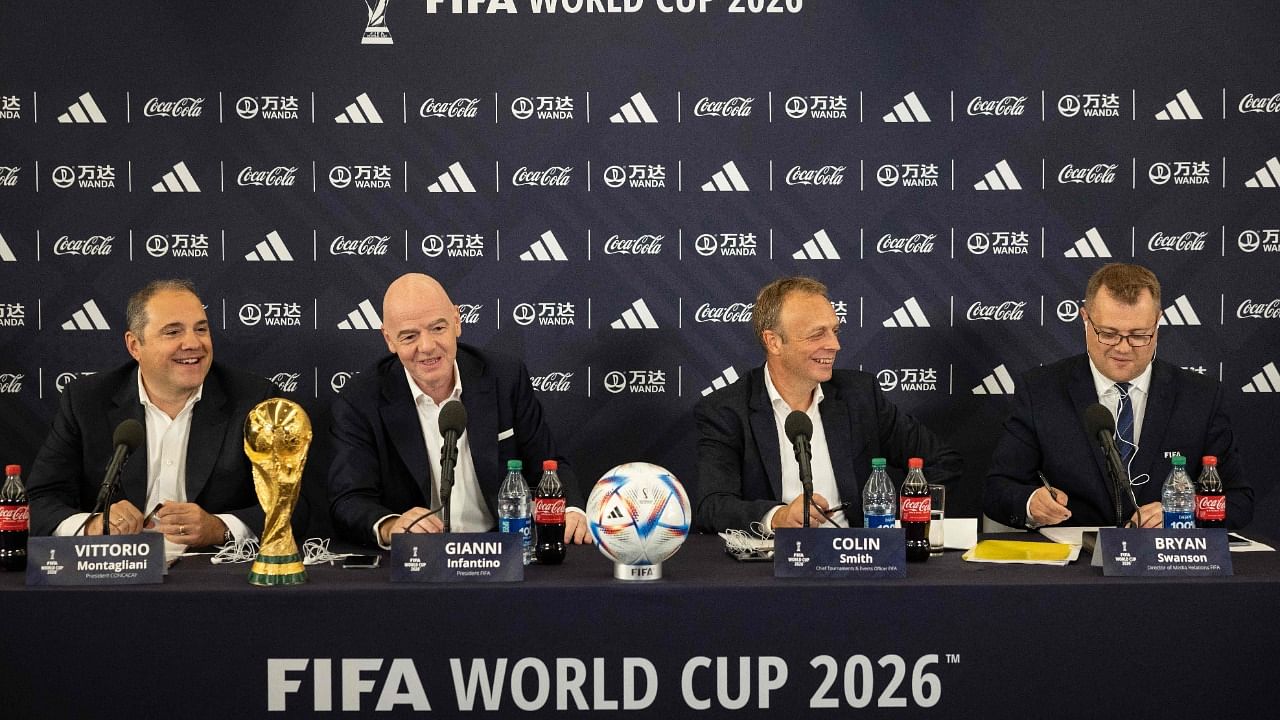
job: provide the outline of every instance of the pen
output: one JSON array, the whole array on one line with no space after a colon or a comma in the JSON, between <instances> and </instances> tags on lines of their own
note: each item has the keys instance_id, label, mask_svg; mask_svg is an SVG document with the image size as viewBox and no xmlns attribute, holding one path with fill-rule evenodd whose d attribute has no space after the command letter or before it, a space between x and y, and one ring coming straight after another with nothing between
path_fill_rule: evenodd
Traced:
<instances>
[{"instance_id":1,"label":"pen","mask_svg":"<svg viewBox=\"0 0 1280 720\"><path fill-rule=\"evenodd\" d=\"M153 520L157 513L164 506L163 502L156 505L144 519L142 523L142 527L144 528Z\"/></svg>"},{"instance_id":2,"label":"pen","mask_svg":"<svg viewBox=\"0 0 1280 720\"><path fill-rule=\"evenodd\" d=\"M1053 500L1057 503L1058 497L1056 490L1050 484L1045 474L1041 471L1037 471L1036 473L1043 485L1049 492Z\"/></svg>"},{"instance_id":3,"label":"pen","mask_svg":"<svg viewBox=\"0 0 1280 720\"><path fill-rule=\"evenodd\" d=\"M422 520L438 513L443 507L443 505L422 515L418 518L415 521L405 528L405 532L409 532L413 528L419 524Z\"/></svg>"}]
</instances>

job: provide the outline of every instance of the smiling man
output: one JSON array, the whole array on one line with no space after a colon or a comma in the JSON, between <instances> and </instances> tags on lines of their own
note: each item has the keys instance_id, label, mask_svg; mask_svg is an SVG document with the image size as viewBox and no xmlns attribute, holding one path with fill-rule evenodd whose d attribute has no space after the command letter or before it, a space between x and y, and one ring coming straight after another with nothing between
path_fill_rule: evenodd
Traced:
<instances>
[{"instance_id":1,"label":"smiling man","mask_svg":"<svg viewBox=\"0 0 1280 720\"><path fill-rule=\"evenodd\" d=\"M63 390L59 411L30 473L29 484L33 533L43 535L102 534L103 515L91 513L113 451L113 431L123 420L134 419L146 426L145 440L124 467L110 513L112 535L142 532L147 513L163 504L146 527L164 534L169 555L188 546L208 546L242 538L255 538L265 520L255 494L251 467L243 451L243 423L250 408L272 395L272 384L262 378L214 363L210 322L191 282L184 280L160 280L149 283L130 298L126 313L125 347L134 360L123 366L77 380Z\"/></svg>"},{"instance_id":2,"label":"smiling man","mask_svg":"<svg viewBox=\"0 0 1280 720\"><path fill-rule=\"evenodd\" d=\"M1226 490L1228 526L1236 528L1249 524L1253 511L1253 491L1244 478L1243 464L1223 403L1221 388L1215 380L1155 359L1161 312L1159 281L1151 271L1138 265L1114 263L1100 268L1089 280L1081 316L1086 353L1031 370L1016 386L1015 405L996 448L984 488L984 514L1009 526L1033 528L1048 525L1107 526L1116 524L1113 490L1098 442L1085 431L1085 409L1098 402L1109 408L1117 422L1115 438L1122 462L1127 466L1139 508L1122 492L1122 520L1148 528L1162 525L1161 489L1174 453L1183 455L1193 479L1199 474L1202 456L1214 455ZM1036 472L1043 473L1054 487L1046 489Z\"/></svg>"},{"instance_id":3,"label":"smiling man","mask_svg":"<svg viewBox=\"0 0 1280 720\"><path fill-rule=\"evenodd\" d=\"M557 459L567 504L565 542L591 542L585 519L582 494L569 463L559 455L523 363L457 342L462 330L459 312L441 284L425 274L409 273L392 282L384 295L382 335L390 354L348 384L334 404L332 430L335 455L329 474L331 509L337 530L353 540L389 548L393 533L441 532L444 526L439 515L430 511L439 508L442 435L439 429L440 407L452 400L463 402L469 422L459 441L450 511L450 529L460 532L487 532L497 526L497 495L509 459L522 459L531 490L537 484L543 460Z\"/></svg>"},{"instance_id":4,"label":"smiling man","mask_svg":"<svg viewBox=\"0 0 1280 720\"><path fill-rule=\"evenodd\" d=\"M854 370L834 369L841 326L822 283L804 276L778 279L760 290L751 315L756 335L765 352L765 363L740 380L703 398L694 409L699 432L696 522L702 530L750 529L757 521L764 532L804 525L803 495L795 453L784 432L785 418L793 411L806 412L813 424L811 447L814 492L810 526L862 527L861 490L867 479L872 457L885 457L893 467L905 468L910 457L922 457L930 482L947 483L960 479L961 458L935 435L886 399L873 376Z\"/></svg>"}]
</instances>

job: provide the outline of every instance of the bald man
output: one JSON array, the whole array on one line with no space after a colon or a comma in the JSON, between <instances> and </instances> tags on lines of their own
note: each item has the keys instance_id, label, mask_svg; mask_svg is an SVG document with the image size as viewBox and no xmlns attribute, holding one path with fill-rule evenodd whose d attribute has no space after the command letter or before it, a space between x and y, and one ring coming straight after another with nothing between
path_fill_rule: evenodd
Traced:
<instances>
[{"instance_id":1,"label":"bald man","mask_svg":"<svg viewBox=\"0 0 1280 720\"><path fill-rule=\"evenodd\" d=\"M531 488L539 481L543 460L557 459L566 499L565 542L591 542L582 508L584 499L569 463L559 454L523 363L457 342L462 330L459 311L439 282L423 273L409 273L393 281L384 294L382 335L391 354L349 382L334 404L331 431L335 454L329 476L331 510L337 531L351 540L388 549L393 534L443 531L440 514L426 515L439 506L440 457L443 440L437 424L441 407L452 399L462 402L467 411L468 427L460 438L450 512L450 529L460 532L487 532L497 528L497 495L509 459L521 459Z\"/></svg>"}]
</instances>

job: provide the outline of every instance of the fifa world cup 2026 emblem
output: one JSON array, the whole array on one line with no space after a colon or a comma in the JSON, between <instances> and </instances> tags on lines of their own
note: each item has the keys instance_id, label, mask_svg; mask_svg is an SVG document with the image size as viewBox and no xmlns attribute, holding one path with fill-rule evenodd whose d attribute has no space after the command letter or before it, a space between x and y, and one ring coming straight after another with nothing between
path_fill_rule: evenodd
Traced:
<instances>
[{"instance_id":1,"label":"fifa world cup 2026 emblem","mask_svg":"<svg viewBox=\"0 0 1280 720\"><path fill-rule=\"evenodd\" d=\"M368 11L368 18L361 44L393 44L393 40L386 23L386 13L390 0L378 0L370 6L369 0L364 0Z\"/></svg>"},{"instance_id":2,"label":"fifa world cup 2026 emblem","mask_svg":"<svg viewBox=\"0 0 1280 720\"><path fill-rule=\"evenodd\" d=\"M244 431L244 449L252 465L256 493L266 516L258 556L251 569L249 583L261 586L300 584L306 582L306 573L291 530L290 519L300 493L302 474L313 433L309 418L300 405L284 398L273 398L257 404L247 415Z\"/></svg>"}]
</instances>

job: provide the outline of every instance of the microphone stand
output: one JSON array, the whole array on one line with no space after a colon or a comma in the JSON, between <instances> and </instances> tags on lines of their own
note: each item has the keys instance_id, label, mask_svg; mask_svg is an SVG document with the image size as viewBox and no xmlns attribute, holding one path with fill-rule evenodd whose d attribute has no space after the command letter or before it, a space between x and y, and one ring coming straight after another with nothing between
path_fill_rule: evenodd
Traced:
<instances>
[{"instance_id":1,"label":"microphone stand","mask_svg":"<svg viewBox=\"0 0 1280 720\"><path fill-rule=\"evenodd\" d=\"M109 465L94 508L101 508L103 517L101 535L106 536L111 534L110 516L111 508L111 499L116 492L123 469L128 456L128 451L123 445L117 449L118 454Z\"/></svg>"},{"instance_id":2,"label":"microphone stand","mask_svg":"<svg viewBox=\"0 0 1280 720\"><path fill-rule=\"evenodd\" d=\"M795 438L794 447L799 469L799 474L803 489L803 508L804 514L802 528L810 528L810 514L812 502L813 489L811 463L811 451L808 437L804 435L799 435Z\"/></svg>"},{"instance_id":3,"label":"microphone stand","mask_svg":"<svg viewBox=\"0 0 1280 720\"><path fill-rule=\"evenodd\" d=\"M454 483L454 477L457 458L457 436L453 433L447 433L441 455L440 495L441 499L441 508L444 533L451 533L450 509L451 495Z\"/></svg>"},{"instance_id":4,"label":"microphone stand","mask_svg":"<svg viewBox=\"0 0 1280 720\"><path fill-rule=\"evenodd\" d=\"M1120 462L1118 455L1110 450L1110 436L1106 430L1100 430L1098 435L1101 448L1107 463L1107 467L1113 483L1115 516L1117 529L1125 527L1125 523L1123 515L1123 505L1124 493L1128 485L1128 495L1133 496L1132 488L1128 481L1127 471ZM1137 507L1136 496L1133 500L1136 511Z\"/></svg>"}]
</instances>

